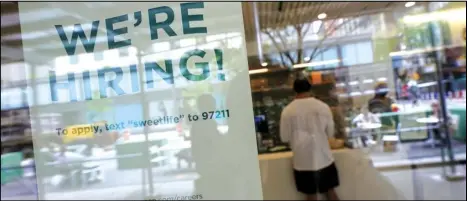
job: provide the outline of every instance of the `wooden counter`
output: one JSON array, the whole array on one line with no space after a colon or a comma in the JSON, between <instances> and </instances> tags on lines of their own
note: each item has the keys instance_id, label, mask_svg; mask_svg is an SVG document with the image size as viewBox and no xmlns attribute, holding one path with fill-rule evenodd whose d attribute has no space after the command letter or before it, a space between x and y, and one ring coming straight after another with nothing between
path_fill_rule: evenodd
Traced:
<instances>
[{"instance_id":1,"label":"wooden counter","mask_svg":"<svg viewBox=\"0 0 467 201\"><path fill-rule=\"evenodd\" d=\"M361 150L355 149L342 149L333 151L335 162L339 172L340 181L340 185L336 190L341 200L405 200L400 192L383 176L373 166L370 159ZM281 152L283 153L263 154L258 156L260 164L263 192L263 200L305 200L305 196L296 191L293 175L292 162L293 152Z\"/></svg>"}]
</instances>

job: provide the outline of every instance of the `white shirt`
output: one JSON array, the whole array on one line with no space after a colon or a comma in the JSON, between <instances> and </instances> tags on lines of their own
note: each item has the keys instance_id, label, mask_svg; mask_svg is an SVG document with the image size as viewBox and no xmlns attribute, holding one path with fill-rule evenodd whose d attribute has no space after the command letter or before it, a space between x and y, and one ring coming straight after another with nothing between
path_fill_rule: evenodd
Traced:
<instances>
[{"instance_id":1,"label":"white shirt","mask_svg":"<svg viewBox=\"0 0 467 201\"><path fill-rule=\"evenodd\" d=\"M369 112L365 114L361 113L355 117L352 121L352 123L358 125L358 124L367 123L381 123L378 115L374 114L370 112Z\"/></svg>"},{"instance_id":2,"label":"white shirt","mask_svg":"<svg viewBox=\"0 0 467 201\"><path fill-rule=\"evenodd\" d=\"M281 138L283 142L289 142L294 155L293 156L293 168L300 171L315 171L326 167L333 163L334 161L328 139L334 137L334 124L332 112L328 106L321 101L314 98L306 98L302 99L296 99L284 108L281 115L280 130Z\"/></svg>"}]
</instances>

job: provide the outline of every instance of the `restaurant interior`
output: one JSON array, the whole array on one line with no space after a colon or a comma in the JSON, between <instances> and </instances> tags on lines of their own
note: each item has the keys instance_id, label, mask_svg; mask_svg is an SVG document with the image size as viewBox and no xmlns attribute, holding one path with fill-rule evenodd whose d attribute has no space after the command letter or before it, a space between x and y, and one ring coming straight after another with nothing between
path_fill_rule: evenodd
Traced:
<instances>
[{"instance_id":1,"label":"restaurant interior","mask_svg":"<svg viewBox=\"0 0 467 201\"><path fill-rule=\"evenodd\" d=\"M60 137L56 135L56 128L114 122L136 121L154 117L196 112L199 94L211 94L218 108L225 108L228 96L223 93L226 86L219 82L193 86L185 82L172 87L147 88L132 94L86 101L53 103L49 97L38 92L48 87L49 70L65 66L106 66L117 60L122 65L159 58L174 57L188 47L223 47L235 51L247 50L251 95L258 152L264 199L299 199L303 198L294 190L292 178L287 172L291 156L289 145L280 140L279 125L282 109L294 99L293 80L304 77L311 83L313 96L329 105L333 114L335 125L335 137L344 142L342 146L333 151L344 181L338 192L350 199L461 199L465 199L465 179L466 123L466 3L460 2L242 2L244 31L158 42L139 49L133 47L68 57L58 57L51 61L51 55L57 55L60 47L51 43L51 30L27 33L21 31L17 2L1 1L1 81L2 199L40 199L38 191L47 191L47 199L141 199L150 196L164 196L192 192L199 176L191 151L190 124L185 122L112 131L103 134ZM94 17L66 12L51 1L48 10L31 10L21 23L37 23L59 17L81 19ZM63 149L74 163L69 173L58 175L57 162L53 156ZM99 9L118 9L118 2L85 2L77 6ZM34 159L45 157L47 162L39 165L50 169L44 178L36 179ZM232 131L227 120L215 120L220 136ZM375 97L381 94L390 101L389 106L375 102ZM23 56L25 51L34 52L34 61L25 62ZM141 155L148 154L151 168L139 162ZM34 48L23 48L26 39L29 46L35 44ZM97 190L96 198L90 198L89 193ZM29 115L33 111L40 111L40 116ZM41 135L40 142L32 139L36 135ZM59 97L68 97L67 93L58 93ZM436 193L432 189L444 189L442 193ZM235 64L235 57L226 63ZM122 85L130 89L131 83L127 83ZM360 160L369 161L361 165Z\"/></svg>"}]
</instances>

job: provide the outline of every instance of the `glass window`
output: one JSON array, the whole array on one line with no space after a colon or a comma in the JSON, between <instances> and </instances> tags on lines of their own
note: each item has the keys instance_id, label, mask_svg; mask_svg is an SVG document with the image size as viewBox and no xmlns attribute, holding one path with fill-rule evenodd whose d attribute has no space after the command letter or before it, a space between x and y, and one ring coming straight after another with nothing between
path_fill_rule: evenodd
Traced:
<instances>
[{"instance_id":1,"label":"glass window","mask_svg":"<svg viewBox=\"0 0 467 201\"><path fill-rule=\"evenodd\" d=\"M29 71L29 65L23 62L22 62L17 63L3 64L1 66L1 80L4 82L13 82L24 81L30 78Z\"/></svg>"},{"instance_id":2,"label":"glass window","mask_svg":"<svg viewBox=\"0 0 467 201\"><path fill-rule=\"evenodd\" d=\"M372 42L368 41L363 42L353 43L342 45L341 50L342 48L342 55L343 65L345 66L349 66L361 64L365 64L372 63L373 61L373 51Z\"/></svg>"},{"instance_id":3,"label":"glass window","mask_svg":"<svg viewBox=\"0 0 467 201\"><path fill-rule=\"evenodd\" d=\"M215 35L210 35L206 36L206 41L209 42L215 41L222 40L226 38L226 34L217 34Z\"/></svg>"},{"instance_id":4,"label":"glass window","mask_svg":"<svg viewBox=\"0 0 467 201\"><path fill-rule=\"evenodd\" d=\"M346 44L342 46L342 55L343 65L346 66L350 66L355 65L358 63L357 56L357 50L355 44Z\"/></svg>"},{"instance_id":5,"label":"glass window","mask_svg":"<svg viewBox=\"0 0 467 201\"><path fill-rule=\"evenodd\" d=\"M232 37L227 40L227 44L228 48L237 48L237 49L241 47L243 42L243 41L242 37L238 36L234 36L236 37Z\"/></svg>"},{"instance_id":6,"label":"glass window","mask_svg":"<svg viewBox=\"0 0 467 201\"><path fill-rule=\"evenodd\" d=\"M38 91L43 92L42 94L36 97L37 99L37 104L42 105L52 104L50 84L48 82L46 83L40 83L36 85L35 90ZM64 87L60 88L61 87L57 87L57 97L58 101L57 102L63 103L70 102L70 97L71 97L69 89ZM84 98L82 95L82 90L83 90L80 83L83 82L78 78L77 78L74 85L76 90L76 94L77 100L84 100ZM69 83L68 80L64 80L60 78L57 78L57 83Z\"/></svg>"},{"instance_id":7,"label":"glass window","mask_svg":"<svg viewBox=\"0 0 467 201\"><path fill-rule=\"evenodd\" d=\"M304 61L306 62L310 62L312 63L309 69L315 69L330 68L337 67L339 63L338 60L338 53L337 49L334 45L333 47L327 47L324 51L320 49L316 50L314 58L310 58L311 54L313 53L314 49L306 49L304 52ZM327 64L325 64L315 65L316 62L325 63Z\"/></svg>"},{"instance_id":8,"label":"glass window","mask_svg":"<svg viewBox=\"0 0 467 201\"><path fill-rule=\"evenodd\" d=\"M23 98L23 91L19 88L12 88L8 89L2 89L1 94L1 104L2 110L16 108L25 106Z\"/></svg>"},{"instance_id":9,"label":"glass window","mask_svg":"<svg viewBox=\"0 0 467 201\"><path fill-rule=\"evenodd\" d=\"M156 52L169 51L171 48L170 42L159 42L161 43L156 43L152 44L152 48L154 52Z\"/></svg>"},{"instance_id":10,"label":"glass window","mask_svg":"<svg viewBox=\"0 0 467 201\"><path fill-rule=\"evenodd\" d=\"M78 64L79 62L79 55L74 55L72 56L68 56L69 60L69 64Z\"/></svg>"},{"instance_id":11,"label":"glass window","mask_svg":"<svg viewBox=\"0 0 467 201\"><path fill-rule=\"evenodd\" d=\"M103 52L95 52L94 55L94 60L96 61L100 61L104 60L104 56Z\"/></svg>"},{"instance_id":12,"label":"glass window","mask_svg":"<svg viewBox=\"0 0 467 201\"><path fill-rule=\"evenodd\" d=\"M185 47L192 46L196 45L196 38L185 38L187 39L182 39L178 41L179 46L181 47Z\"/></svg>"},{"instance_id":13,"label":"glass window","mask_svg":"<svg viewBox=\"0 0 467 201\"><path fill-rule=\"evenodd\" d=\"M359 64L365 64L372 63L373 61L373 51L372 42L368 41L366 42L361 42L356 44L357 56L357 60Z\"/></svg>"},{"instance_id":14,"label":"glass window","mask_svg":"<svg viewBox=\"0 0 467 201\"><path fill-rule=\"evenodd\" d=\"M129 48L123 47L124 48L120 48L118 49L119 55L119 57L128 57L129 55Z\"/></svg>"},{"instance_id":15,"label":"glass window","mask_svg":"<svg viewBox=\"0 0 467 201\"><path fill-rule=\"evenodd\" d=\"M2 188L2 201L37 197L36 185L44 187L39 199L86 199L92 194L98 199L170 199L176 197L233 199L228 196L263 195L264 199L296 199L304 196L292 188L280 188L283 183L274 179L256 183L266 189L281 189L281 192L253 191L245 193L244 185L255 171L249 171L250 160L259 159L261 177L293 179L292 155L298 156L297 149L291 150L291 143L284 141L280 125L284 108L298 97L293 88L294 79L301 77L309 79L314 100L318 99L328 106L333 117L316 123L317 118L309 118L311 124L334 126L335 143L324 140L320 145L329 145L335 150L325 150L324 158L332 155L343 181L337 190L341 200L357 200L402 199L465 200L465 181L451 182L465 173L465 165L448 166L461 163L465 160L466 85L465 2L303 2L243 2L191 4L184 8L180 3L149 3L133 2L125 4L107 2L59 3L1 2L1 30ZM108 98L99 98L98 70L121 67L123 74L117 85L126 93L119 96L109 87L105 88ZM40 170L53 170L35 181L29 171L4 171L5 161L18 168L22 159ZM106 29L113 21L113 30L120 33L115 41L131 40L133 46L109 49ZM66 135L57 135L57 128L69 128L73 124L93 131L69 141ZM67 56L56 28L61 23L69 43L77 42L77 55ZM92 101L84 101L83 73L91 72ZM57 73L57 102L51 101L49 71ZM34 141L34 153L60 157L44 161L41 156L30 160L24 147L31 147ZM156 31L148 20L171 21L170 27L160 27ZM187 60L181 58L188 50L205 49L206 55L193 55ZM155 7L174 11L173 19L162 13L148 15L149 10L156 11ZM168 83L161 71L167 71L171 61L174 83ZM191 33L181 19L185 8L189 9ZM75 87L77 102L71 103L68 85ZM161 69L145 71L144 64L158 63ZM99 20L96 37L91 39L92 23ZM222 179L230 166L236 179ZM213 48L222 50L224 62L219 62ZM300 137L300 143L309 144L318 138ZM107 82L120 76L111 72L104 74ZM295 117L309 108L305 105L290 114ZM82 47L95 41L94 53ZM67 73L75 73L75 83L68 83ZM427 164L413 170L409 166L420 161ZM129 66L142 63L132 75ZM194 33L202 26L206 26L207 33ZM3 160L11 151L16 160ZM55 166L63 159L74 163ZM263 156L252 157L254 147ZM272 165L278 160L287 164L279 167ZM135 84L139 87L138 93L131 93ZM250 115L249 110L255 115L249 119L239 115ZM320 159L318 150L315 156L306 160ZM207 68L202 68L207 62L210 75L206 78ZM303 27L302 34L298 34L296 27ZM110 131L110 124L120 124ZM4 175L13 177L5 183ZM34 126L18 127L29 122ZM94 130L97 124L104 132ZM185 61L188 69L180 69ZM28 132L36 138L24 137ZM292 127L300 126L291 120ZM309 58L316 47L316 54ZM186 70L195 76L187 76ZM98 124L104 120L108 125Z\"/></svg>"}]
</instances>

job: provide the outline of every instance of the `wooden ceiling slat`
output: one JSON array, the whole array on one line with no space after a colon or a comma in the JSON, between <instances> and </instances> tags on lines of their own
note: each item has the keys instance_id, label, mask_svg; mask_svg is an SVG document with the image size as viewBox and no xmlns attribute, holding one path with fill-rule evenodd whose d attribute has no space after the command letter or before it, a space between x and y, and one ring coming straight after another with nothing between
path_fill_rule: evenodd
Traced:
<instances>
[{"instance_id":1,"label":"wooden ceiling slat","mask_svg":"<svg viewBox=\"0 0 467 201\"><path fill-rule=\"evenodd\" d=\"M283 2L283 11L279 12L278 8L279 2L257 2L258 16L261 29L272 27L283 26L300 23L309 23L317 19L318 14L324 12L328 14L328 19L332 19L340 15L339 13L344 12L345 16L351 16L357 14L359 14L365 3L359 2L310 2L306 1L288 2ZM251 41L256 40L256 29L252 2L242 2L245 32L245 37L247 41ZM2 43L21 50L22 44L21 39L5 41L3 37L14 34L20 34L21 32L18 20L16 25L5 27L5 26L1 28ZM369 2L368 5L368 10L375 10L375 11L388 8L394 8L403 5L403 3ZM1 7L2 20L4 15L9 14L18 13L17 4L10 4L2 2ZM95 16L80 16L77 12L76 14L67 16L65 17L76 18L91 18ZM50 39L47 36L38 41L36 45L42 45L46 41ZM119 6L113 3L104 3L97 6L108 6L117 7ZM55 50L41 50L40 53L49 52L53 53L58 50L60 47ZM90 6L88 5L77 5L78 6ZM40 22L35 22L35 24L40 24Z\"/></svg>"}]
</instances>

